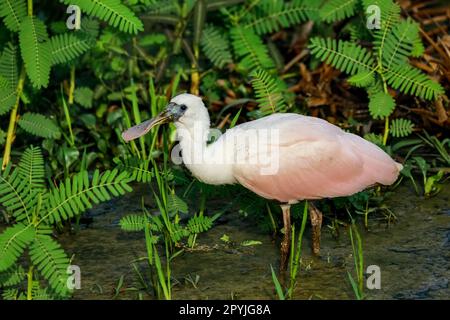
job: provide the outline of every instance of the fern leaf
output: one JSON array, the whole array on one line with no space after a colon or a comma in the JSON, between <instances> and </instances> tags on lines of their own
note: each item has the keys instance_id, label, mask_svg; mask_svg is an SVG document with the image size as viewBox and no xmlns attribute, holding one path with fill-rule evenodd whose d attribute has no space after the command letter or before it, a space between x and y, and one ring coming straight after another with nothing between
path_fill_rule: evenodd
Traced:
<instances>
[{"instance_id":1,"label":"fern leaf","mask_svg":"<svg viewBox=\"0 0 450 320\"><path fill-rule=\"evenodd\" d=\"M201 41L201 45L203 50L205 54L208 58L216 67L221 68L228 64L232 62L232 59L228 39L218 29L211 25L208 25L203 31Z\"/></svg>"},{"instance_id":2,"label":"fern leaf","mask_svg":"<svg viewBox=\"0 0 450 320\"><path fill-rule=\"evenodd\" d=\"M250 75L253 77L252 81L252 85L254 89L257 100L262 112L264 115L273 113L278 112L282 112L286 111L287 107L283 96L281 80L277 79L273 77L263 69L257 69Z\"/></svg>"},{"instance_id":3,"label":"fern leaf","mask_svg":"<svg viewBox=\"0 0 450 320\"><path fill-rule=\"evenodd\" d=\"M25 249L33 240L35 233L35 229L31 225L27 225L20 223L18 223L13 226L9 227L4 231L0 235L0 273L10 268L14 264Z\"/></svg>"},{"instance_id":4,"label":"fern leaf","mask_svg":"<svg viewBox=\"0 0 450 320\"><path fill-rule=\"evenodd\" d=\"M39 234L35 236L34 240L30 246L30 257L32 262L48 282L51 288L59 295L66 296L68 292L67 283L68 274L67 273L67 269L69 265L69 259L60 244L47 235Z\"/></svg>"},{"instance_id":5,"label":"fern leaf","mask_svg":"<svg viewBox=\"0 0 450 320\"><path fill-rule=\"evenodd\" d=\"M15 89L17 85L18 81L18 70L17 51L17 47L9 43L5 47L4 51L0 58L0 74L7 82L9 88ZM0 107L1 109L1 104Z\"/></svg>"},{"instance_id":6,"label":"fern leaf","mask_svg":"<svg viewBox=\"0 0 450 320\"><path fill-rule=\"evenodd\" d=\"M46 209L41 220L47 220L51 223L69 219L83 212L87 209L92 207L92 203L98 203L110 200L113 197L117 197L133 190L127 185L130 181L127 171L119 174L117 169L110 171L105 171L101 175L97 169L93 175L92 180L89 180L87 172L81 172L75 175L71 178L66 179L65 183L61 183L59 187L50 191L46 200Z\"/></svg>"},{"instance_id":7,"label":"fern leaf","mask_svg":"<svg viewBox=\"0 0 450 320\"><path fill-rule=\"evenodd\" d=\"M31 186L19 175L20 169L12 169L10 163L1 174L0 177L0 202L7 212L15 217L16 221L21 221L27 219L28 223L31 223L31 211L37 199L36 200L35 194L31 192Z\"/></svg>"},{"instance_id":8,"label":"fern leaf","mask_svg":"<svg viewBox=\"0 0 450 320\"><path fill-rule=\"evenodd\" d=\"M15 32L19 31L21 22L23 18L27 16L26 5L26 0L2 0L0 3L0 17L2 17L6 26L10 31Z\"/></svg>"},{"instance_id":9,"label":"fern leaf","mask_svg":"<svg viewBox=\"0 0 450 320\"><path fill-rule=\"evenodd\" d=\"M364 48L354 43L328 38L316 38L311 39L309 47L312 54L321 60L346 73L353 75L362 72L371 72L374 68L374 61L372 55Z\"/></svg>"},{"instance_id":10,"label":"fern leaf","mask_svg":"<svg viewBox=\"0 0 450 320\"><path fill-rule=\"evenodd\" d=\"M88 1L82 0L61 0L59 1L67 5L78 5L82 11L84 11L88 14L96 17L106 22L110 25L124 32L136 34L140 31L143 31L143 23L128 7L122 4L120 0L92 0Z\"/></svg>"},{"instance_id":11,"label":"fern leaf","mask_svg":"<svg viewBox=\"0 0 450 320\"><path fill-rule=\"evenodd\" d=\"M55 36L53 36L50 41L52 60L53 65L57 64L66 63L72 60L81 55L85 52L90 48L90 42L89 38L85 37L81 37L76 35L72 33L65 33Z\"/></svg>"},{"instance_id":12,"label":"fern leaf","mask_svg":"<svg viewBox=\"0 0 450 320\"><path fill-rule=\"evenodd\" d=\"M150 169L151 160L145 160L135 157L130 157L122 160L116 157L113 161L116 163L118 171L122 172L126 171L128 173L130 180L138 182L147 183L151 181L153 174L151 167Z\"/></svg>"},{"instance_id":13,"label":"fern leaf","mask_svg":"<svg viewBox=\"0 0 450 320\"><path fill-rule=\"evenodd\" d=\"M25 17L21 23L19 36L21 53L27 74L35 88L48 87L51 64L51 49L48 40L48 36L45 24L39 19L35 17Z\"/></svg>"},{"instance_id":14,"label":"fern leaf","mask_svg":"<svg viewBox=\"0 0 450 320\"><path fill-rule=\"evenodd\" d=\"M177 3L172 0L159 0L146 6L146 12L153 15L156 14L174 14L178 12L178 7Z\"/></svg>"},{"instance_id":15,"label":"fern leaf","mask_svg":"<svg viewBox=\"0 0 450 320\"><path fill-rule=\"evenodd\" d=\"M320 10L320 16L321 20L329 23L344 19L353 16L355 11L356 6L358 1L356 0L331 0L326 2Z\"/></svg>"},{"instance_id":16,"label":"fern leaf","mask_svg":"<svg viewBox=\"0 0 450 320\"><path fill-rule=\"evenodd\" d=\"M375 144L380 147L383 146L383 137L381 134L369 133L364 135L364 139L365 139Z\"/></svg>"},{"instance_id":17,"label":"fern leaf","mask_svg":"<svg viewBox=\"0 0 450 320\"><path fill-rule=\"evenodd\" d=\"M385 42L384 49L381 54L383 62L383 66L388 69L394 65L403 64L407 61L409 56L413 54L414 46L418 41L420 41L418 24L409 19L399 22L386 37Z\"/></svg>"},{"instance_id":18,"label":"fern leaf","mask_svg":"<svg viewBox=\"0 0 450 320\"><path fill-rule=\"evenodd\" d=\"M387 82L390 86L406 94L410 94L429 100L435 99L444 93L444 90L440 84L430 79L419 70L409 65L397 65L399 66L394 66L385 71L384 75Z\"/></svg>"},{"instance_id":19,"label":"fern leaf","mask_svg":"<svg viewBox=\"0 0 450 320\"><path fill-rule=\"evenodd\" d=\"M182 213L188 213L188 207L185 201L180 198L179 198L176 194L172 193L168 195L167 206L169 213L174 214L181 212Z\"/></svg>"},{"instance_id":20,"label":"fern leaf","mask_svg":"<svg viewBox=\"0 0 450 320\"><path fill-rule=\"evenodd\" d=\"M318 7L310 3L305 3L302 1L295 1L287 3L283 1L278 0L276 1L262 1L260 5L256 7L255 14L251 15L248 15L243 27L247 29L251 29L260 35L277 31L283 28L287 28L308 20L314 20L315 15L318 13Z\"/></svg>"},{"instance_id":21,"label":"fern leaf","mask_svg":"<svg viewBox=\"0 0 450 320\"><path fill-rule=\"evenodd\" d=\"M35 300L39 301L40 300L53 300L47 288L41 288L40 286L40 282L38 281L33 281L32 286L32 299Z\"/></svg>"},{"instance_id":22,"label":"fern leaf","mask_svg":"<svg viewBox=\"0 0 450 320\"><path fill-rule=\"evenodd\" d=\"M2 293L2 299L6 301L16 300L20 300L19 297L19 291L17 288L14 288L10 289L5 289Z\"/></svg>"},{"instance_id":23,"label":"fern leaf","mask_svg":"<svg viewBox=\"0 0 450 320\"><path fill-rule=\"evenodd\" d=\"M93 97L94 97L94 93L90 88L86 87L80 87L74 90L74 98L75 102L76 102L85 108L90 108L92 107Z\"/></svg>"},{"instance_id":24,"label":"fern leaf","mask_svg":"<svg viewBox=\"0 0 450 320\"><path fill-rule=\"evenodd\" d=\"M40 137L47 138L59 139L61 136L60 128L56 125L54 121L40 114L27 112L19 119L18 124L22 129L29 133Z\"/></svg>"},{"instance_id":25,"label":"fern leaf","mask_svg":"<svg viewBox=\"0 0 450 320\"><path fill-rule=\"evenodd\" d=\"M172 227L171 233L170 234L171 238L174 243L178 243L180 241L184 238L189 236L189 231L188 229L183 227L178 224L174 224Z\"/></svg>"},{"instance_id":26,"label":"fern leaf","mask_svg":"<svg viewBox=\"0 0 450 320\"><path fill-rule=\"evenodd\" d=\"M16 102L17 98L17 93L15 89L5 88L0 88L0 116L7 113L12 109Z\"/></svg>"},{"instance_id":27,"label":"fern leaf","mask_svg":"<svg viewBox=\"0 0 450 320\"><path fill-rule=\"evenodd\" d=\"M96 19L88 17L84 17L81 21L81 29L78 31L82 34L82 38L86 37L89 41L88 43L90 47L94 46L95 44L95 40L97 37L99 33L99 23Z\"/></svg>"},{"instance_id":28,"label":"fern leaf","mask_svg":"<svg viewBox=\"0 0 450 320\"><path fill-rule=\"evenodd\" d=\"M372 5L375 5L379 7L381 16L380 19L380 28L374 32L374 48L377 53L381 56L385 49L386 40L392 31L393 27L397 24L400 19L400 7L395 3L391 0L362 0L363 4L364 10L367 14L367 8Z\"/></svg>"},{"instance_id":29,"label":"fern leaf","mask_svg":"<svg viewBox=\"0 0 450 320\"><path fill-rule=\"evenodd\" d=\"M232 39L232 43L236 56L242 59L239 65L241 69L248 70L259 68L268 70L276 68L274 62L270 57L267 48L263 43L260 37L251 30L245 30L239 26L231 29L230 34Z\"/></svg>"},{"instance_id":30,"label":"fern leaf","mask_svg":"<svg viewBox=\"0 0 450 320\"><path fill-rule=\"evenodd\" d=\"M148 223L147 218L142 215L132 214L121 218L119 223L122 229L126 231L128 231L135 232L144 230L146 222L147 223Z\"/></svg>"},{"instance_id":31,"label":"fern leaf","mask_svg":"<svg viewBox=\"0 0 450 320\"><path fill-rule=\"evenodd\" d=\"M187 224L187 228L191 234L196 234L207 231L212 228L213 220L211 217L203 216L195 216L191 218L190 218Z\"/></svg>"},{"instance_id":32,"label":"fern leaf","mask_svg":"<svg viewBox=\"0 0 450 320\"><path fill-rule=\"evenodd\" d=\"M372 85L375 80L375 78L373 72L366 71L362 71L362 72L356 74L350 77L347 81L352 85L358 87L366 87Z\"/></svg>"},{"instance_id":33,"label":"fern leaf","mask_svg":"<svg viewBox=\"0 0 450 320\"><path fill-rule=\"evenodd\" d=\"M26 276L26 274L22 266L18 265L13 265L13 266L5 271L0 273L0 287L5 287L14 286L19 284L23 281Z\"/></svg>"},{"instance_id":34,"label":"fern leaf","mask_svg":"<svg viewBox=\"0 0 450 320\"><path fill-rule=\"evenodd\" d=\"M44 160L40 147L29 146L22 155L19 163L18 168L19 177L23 180L29 185L32 192L38 193L44 190L45 186L45 177Z\"/></svg>"},{"instance_id":35,"label":"fern leaf","mask_svg":"<svg viewBox=\"0 0 450 320\"><path fill-rule=\"evenodd\" d=\"M369 107L369 111L373 118L376 119L384 118L390 115L393 111L395 107L395 101L390 95L386 93L381 91L369 96L370 101L368 107Z\"/></svg>"},{"instance_id":36,"label":"fern leaf","mask_svg":"<svg viewBox=\"0 0 450 320\"><path fill-rule=\"evenodd\" d=\"M413 132L414 126L414 124L408 119L398 118L400 119L395 119L391 122L390 131L393 137L405 137L409 135Z\"/></svg>"}]
</instances>

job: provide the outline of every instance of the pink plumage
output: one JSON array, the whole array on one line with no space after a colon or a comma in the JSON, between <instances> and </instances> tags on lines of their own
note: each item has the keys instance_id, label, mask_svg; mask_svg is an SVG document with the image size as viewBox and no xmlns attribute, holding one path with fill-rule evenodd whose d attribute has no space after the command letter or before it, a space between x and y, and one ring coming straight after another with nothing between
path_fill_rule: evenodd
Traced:
<instances>
[{"instance_id":1,"label":"pink plumage","mask_svg":"<svg viewBox=\"0 0 450 320\"><path fill-rule=\"evenodd\" d=\"M276 199L283 203L281 206L285 231L281 247L281 258L280 269L286 271L291 239L290 204L306 199L316 199L349 196L375 184L389 185L395 182L402 167L380 148L356 135L348 133L322 119L294 114L276 114L242 124L229 130L214 143L207 145L206 137L210 127L208 111L199 97L189 94L182 94L173 98L165 110L155 118L129 129L123 133L124 140L128 141L146 134L154 125L168 121L174 121L180 141L183 161L192 174L203 182L211 184L228 184L238 182L247 188L267 199ZM320 254L320 237L322 221L322 214L313 203L309 203L308 208L310 215L312 230L312 247L314 255ZM257 145L249 139L253 135L260 136L260 132L266 134L266 139L257 139ZM271 132L276 132L276 140L272 140Z\"/></svg>"},{"instance_id":2,"label":"pink plumage","mask_svg":"<svg viewBox=\"0 0 450 320\"><path fill-rule=\"evenodd\" d=\"M294 203L298 200L328 198L351 195L377 183L385 185L389 185L395 182L402 167L376 145L356 135L345 132L338 127L322 119L294 114L276 114L240 125L235 128L245 130L272 129L279 129L279 168L276 175L261 175L260 166L252 164L235 164L233 168L233 174L237 181L247 188L265 198L278 200L284 202ZM248 158L256 156L249 151Z\"/></svg>"}]
</instances>

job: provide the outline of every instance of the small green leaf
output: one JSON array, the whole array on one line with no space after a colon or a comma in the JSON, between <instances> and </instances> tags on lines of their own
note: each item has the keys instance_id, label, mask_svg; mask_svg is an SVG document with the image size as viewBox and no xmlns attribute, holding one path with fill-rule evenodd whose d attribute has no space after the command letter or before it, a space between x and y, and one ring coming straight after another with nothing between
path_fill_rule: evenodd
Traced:
<instances>
[{"instance_id":1,"label":"small green leaf","mask_svg":"<svg viewBox=\"0 0 450 320\"><path fill-rule=\"evenodd\" d=\"M374 119L381 119L386 117L390 115L393 111L395 107L395 100L388 94L383 92L379 92L369 97L370 99L369 106L369 111Z\"/></svg>"},{"instance_id":2,"label":"small green leaf","mask_svg":"<svg viewBox=\"0 0 450 320\"><path fill-rule=\"evenodd\" d=\"M61 137L61 133L60 128L56 125L54 121L40 114L27 112L19 119L18 124L22 129L31 134L45 138L49 138L58 139Z\"/></svg>"}]
</instances>

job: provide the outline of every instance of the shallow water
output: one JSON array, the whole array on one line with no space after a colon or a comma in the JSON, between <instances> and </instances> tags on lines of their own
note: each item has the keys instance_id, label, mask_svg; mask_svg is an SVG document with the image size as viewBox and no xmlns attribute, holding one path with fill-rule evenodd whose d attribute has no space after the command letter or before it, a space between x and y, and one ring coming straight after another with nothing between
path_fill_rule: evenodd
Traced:
<instances>
[{"instance_id":1,"label":"shallow water","mask_svg":"<svg viewBox=\"0 0 450 320\"><path fill-rule=\"evenodd\" d=\"M423 200L406 186L399 187L386 202L397 217L397 221L388 227L385 222L369 219L369 231L362 231L365 266L378 265L381 270L381 289L365 290L367 299L449 299L450 257L450 189L448 185L434 198ZM172 261L173 299L275 299L270 266L278 267L279 251L279 242L273 240L271 235L264 233L252 222L243 218L236 212L225 213L215 228L197 237L198 249L191 252L185 252ZM121 217L131 213L140 213L141 199L143 195L147 206L153 206L147 185L136 187L136 192L93 208L88 214L93 220L76 234L62 236L61 241L69 253L73 254L73 264L81 266L82 288L75 291L74 299L113 299L119 279L123 276L123 283L116 299L137 299L138 293L132 287L139 287L136 274L129 262L145 255L144 233L130 233L121 231L118 224ZM346 228L341 228L338 240L334 238L325 221L322 231L322 249L320 258L312 257L309 248L309 228L306 229L302 262L295 299L355 299L346 271L355 272L351 246ZM261 245L246 247L238 245L245 240L262 241ZM226 233L236 245L227 245L220 239ZM198 276L196 287L185 279L194 279ZM143 294L143 299L151 299L151 295Z\"/></svg>"}]
</instances>

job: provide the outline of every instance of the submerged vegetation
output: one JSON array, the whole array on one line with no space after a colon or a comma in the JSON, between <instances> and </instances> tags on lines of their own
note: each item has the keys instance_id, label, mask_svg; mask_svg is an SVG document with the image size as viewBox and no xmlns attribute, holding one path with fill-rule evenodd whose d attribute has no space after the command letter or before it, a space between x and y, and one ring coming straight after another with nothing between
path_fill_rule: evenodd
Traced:
<instances>
[{"instance_id":1,"label":"submerged vegetation","mask_svg":"<svg viewBox=\"0 0 450 320\"><path fill-rule=\"evenodd\" d=\"M157 299L173 299L173 276L171 266L182 255L197 247L202 233L206 233L228 212L235 209L245 219L253 219L260 229L275 236L283 232L280 212L275 202L263 199L238 186L210 187L193 178L180 164L172 162L176 139L174 126L161 127L127 145L121 138L121 131L158 114L175 94L186 92L201 95L208 104L213 126L225 130L243 122L278 112L290 112L321 117L378 145L404 166L400 179L393 187L376 187L346 198L325 200L317 204L324 213L328 230L336 237L348 232L355 268L348 270L349 288L359 300L371 294L364 292L364 262L361 229L370 230L371 218L383 219L389 226L397 215L383 202L399 184L407 184L425 201L441 191L450 171L448 93L450 62L449 22L445 17L445 2L416 4L386 0L248 0L61 0L55 3L43 0L0 0L0 199L0 292L3 299L68 299L72 293L67 286L69 266L74 263L58 240L59 235L79 228L81 216L93 206L132 191L136 184L146 184L156 209L152 211L142 199L141 212L124 215L119 222L121 230L141 234L147 254L130 263L146 294ZM295 299L295 290L300 290L307 210L307 203L293 205L293 222L298 231L293 232L289 273L286 279L267 266L275 287L274 298ZM210 210L208 202L222 199L220 211ZM377 6L381 13L378 19L370 6ZM248 241L241 246L259 245L257 241ZM222 241L231 246L229 238L224 234ZM137 265L139 261L146 261L145 269ZM190 280L194 288L200 278Z\"/></svg>"}]
</instances>

